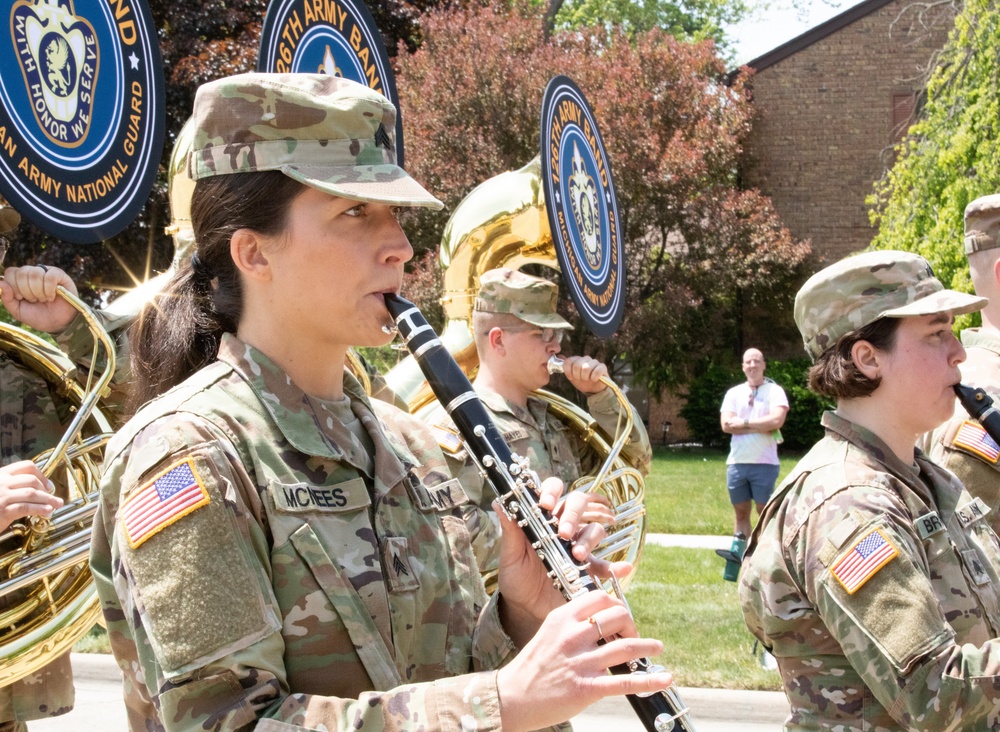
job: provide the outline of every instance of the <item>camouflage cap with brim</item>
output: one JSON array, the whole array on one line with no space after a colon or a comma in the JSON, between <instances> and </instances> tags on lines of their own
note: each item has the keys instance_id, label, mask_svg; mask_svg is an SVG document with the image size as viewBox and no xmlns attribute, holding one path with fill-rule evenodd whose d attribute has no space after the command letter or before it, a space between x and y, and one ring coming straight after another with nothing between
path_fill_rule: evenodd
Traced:
<instances>
[{"instance_id":1,"label":"camouflage cap with brim","mask_svg":"<svg viewBox=\"0 0 1000 732\"><path fill-rule=\"evenodd\" d=\"M981 310L988 303L988 299L947 289L934 277L929 264L924 258L907 252L893 251L875 251L849 257L834 264L813 275L798 292L795 300L794 317L808 355L815 360L843 336L883 317L910 317L948 312L957 315Z\"/></svg>"},{"instance_id":2,"label":"camouflage cap with brim","mask_svg":"<svg viewBox=\"0 0 1000 732\"><path fill-rule=\"evenodd\" d=\"M395 129L396 109L386 97L355 81L323 74L288 74L246 73L206 83L197 90L192 118L195 128L192 152L188 160L188 171L193 180L235 173L275 170L316 189L349 199L394 205L439 208L444 206L396 164Z\"/></svg>"},{"instance_id":3,"label":"camouflage cap with brim","mask_svg":"<svg viewBox=\"0 0 1000 732\"><path fill-rule=\"evenodd\" d=\"M978 198L968 204L964 213L964 247L966 254L992 249L1000 247L1000 194L994 194Z\"/></svg>"},{"instance_id":4,"label":"camouflage cap with brim","mask_svg":"<svg viewBox=\"0 0 1000 732\"><path fill-rule=\"evenodd\" d=\"M502 313L509 313L528 323L542 328L571 329L572 325L557 313L558 287L553 283L541 278L531 276L510 268L498 268L484 273L480 279L480 288L474 304L474 309L481 312Z\"/></svg>"}]
</instances>

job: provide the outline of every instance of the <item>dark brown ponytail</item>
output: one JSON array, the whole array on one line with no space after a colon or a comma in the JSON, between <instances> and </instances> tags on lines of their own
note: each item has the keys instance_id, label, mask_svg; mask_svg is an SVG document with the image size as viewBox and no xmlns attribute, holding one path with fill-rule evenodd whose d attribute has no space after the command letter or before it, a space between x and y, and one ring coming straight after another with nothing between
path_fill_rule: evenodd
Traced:
<instances>
[{"instance_id":1,"label":"dark brown ponytail","mask_svg":"<svg viewBox=\"0 0 1000 732\"><path fill-rule=\"evenodd\" d=\"M180 383L192 374L215 360L223 332L236 332L242 315L243 303L240 275L230 255L230 239L237 230L247 228L268 236L278 234L285 228L288 209L293 199L305 189L303 185L276 170L215 176L197 181L191 203L191 212L197 250L190 260L183 263L161 292L143 308L129 332L132 383L126 408L128 415L134 414L143 404Z\"/></svg>"}]
</instances>

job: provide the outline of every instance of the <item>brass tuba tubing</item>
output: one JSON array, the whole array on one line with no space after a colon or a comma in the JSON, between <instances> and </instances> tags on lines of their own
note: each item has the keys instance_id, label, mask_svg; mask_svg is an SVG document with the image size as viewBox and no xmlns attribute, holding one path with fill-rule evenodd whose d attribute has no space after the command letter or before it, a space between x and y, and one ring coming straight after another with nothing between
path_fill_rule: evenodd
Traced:
<instances>
[{"instance_id":1,"label":"brass tuba tubing","mask_svg":"<svg viewBox=\"0 0 1000 732\"><path fill-rule=\"evenodd\" d=\"M102 374L95 378L93 368L82 386L75 377L76 369L66 356L46 342L20 328L0 323L0 345L27 369L33 370L43 377L52 392L68 402L75 412L55 446L33 458L40 471L65 491L66 504L47 518L34 517L15 523L0 535L0 542L7 550L0 558L0 686L9 684L41 669L54 658L66 652L98 619L99 605L88 565L91 526L96 507L96 483L103 449L111 435L111 421L97 405L107 391L116 366L114 343L93 314L80 300L61 287L57 292L79 312L88 326L95 343L91 361L96 364L101 354L106 362Z\"/></svg>"},{"instance_id":2,"label":"brass tuba tubing","mask_svg":"<svg viewBox=\"0 0 1000 732\"><path fill-rule=\"evenodd\" d=\"M620 388L608 377L603 377L599 380L610 389L621 406L620 415L624 415L625 426L617 430L617 437L599 471L590 482L591 486L601 485L605 480L622 448L629 442L633 427L632 408ZM564 373L564 360L553 354L548 360L547 367L550 374ZM589 487L578 487L574 486L574 490L589 490Z\"/></svg>"},{"instance_id":3,"label":"brass tuba tubing","mask_svg":"<svg viewBox=\"0 0 1000 732\"><path fill-rule=\"evenodd\" d=\"M69 444L74 441L102 395L112 379L116 365L115 347L108 334L100 325L93 314L85 304L60 285L56 292L76 308L87 323L95 337L95 344L93 358L96 359L99 346L103 346L106 354L106 366L104 372L92 388L88 377L88 391L76 414L60 440L48 455L40 469L46 476L50 475L69 448Z\"/></svg>"}]
</instances>

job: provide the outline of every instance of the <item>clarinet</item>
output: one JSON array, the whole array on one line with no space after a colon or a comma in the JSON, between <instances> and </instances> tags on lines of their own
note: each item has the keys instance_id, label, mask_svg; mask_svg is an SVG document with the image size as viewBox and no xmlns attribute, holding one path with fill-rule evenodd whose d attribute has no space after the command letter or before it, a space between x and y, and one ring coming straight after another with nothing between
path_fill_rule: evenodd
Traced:
<instances>
[{"instance_id":1,"label":"clarinet","mask_svg":"<svg viewBox=\"0 0 1000 732\"><path fill-rule=\"evenodd\" d=\"M961 404L970 415L981 423L988 435L1000 446L1000 415L994 407L992 398L981 388L975 388L961 384L955 384L953 388Z\"/></svg>"},{"instance_id":2,"label":"clarinet","mask_svg":"<svg viewBox=\"0 0 1000 732\"><path fill-rule=\"evenodd\" d=\"M527 460L512 453L466 376L417 307L399 296L386 293L385 298L387 309L438 400L444 406L456 425L468 450L498 497L505 514L519 525L531 542L554 585L568 601L600 587L586 571L587 566L571 557L572 542L558 537L555 521L549 512L537 505L536 497L537 477L530 469ZM673 687L645 695L627 695L627 699L648 732L694 731L689 714ZM613 674L646 673L660 670L643 657L609 669Z\"/></svg>"}]
</instances>

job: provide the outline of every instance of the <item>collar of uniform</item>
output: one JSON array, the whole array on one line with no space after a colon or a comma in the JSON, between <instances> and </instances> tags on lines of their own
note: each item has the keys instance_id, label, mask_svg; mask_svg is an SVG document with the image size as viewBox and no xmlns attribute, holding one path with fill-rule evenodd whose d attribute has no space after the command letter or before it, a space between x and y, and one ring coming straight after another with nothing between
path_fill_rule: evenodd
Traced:
<instances>
[{"instance_id":1,"label":"collar of uniform","mask_svg":"<svg viewBox=\"0 0 1000 732\"><path fill-rule=\"evenodd\" d=\"M973 347L986 349L995 353L1000 354L1000 332L990 328L967 328L961 332L961 340L964 347L969 348Z\"/></svg>"},{"instance_id":2,"label":"collar of uniform","mask_svg":"<svg viewBox=\"0 0 1000 732\"><path fill-rule=\"evenodd\" d=\"M287 441L297 450L305 454L337 460L343 460L346 454L340 447L325 439L316 425L313 411L304 392L290 380L287 374L262 352L238 339L234 334L225 333L220 343L218 359L230 365L251 387ZM348 389L346 377L344 389ZM348 390L353 399L355 394Z\"/></svg>"},{"instance_id":3,"label":"collar of uniform","mask_svg":"<svg viewBox=\"0 0 1000 732\"><path fill-rule=\"evenodd\" d=\"M920 470L916 463L906 464L898 458L882 439L869 430L846 419L833 411L825 411L822 416L822 423L828 433L833 433L860 449L872 461L873 467L887 471L906 481L916 490L922 493L927 492L919 477Z\"/></svg>"},{"instance_id":4,"label":"collar of uniform","mask_svg":"<svg viewBox=\"0 0 1000 732\"><path fill-rule=\"evenodd\" d=\"M536 422L533 411L520 407L493 390L477 387L476 390L482 401L487 407L491 411L496 414L504 413L508 413L518 420L527 424L531 424ZM534 401L542 401L533 396L528 396L529 405Z\"/></svg>"}]
</instances>

